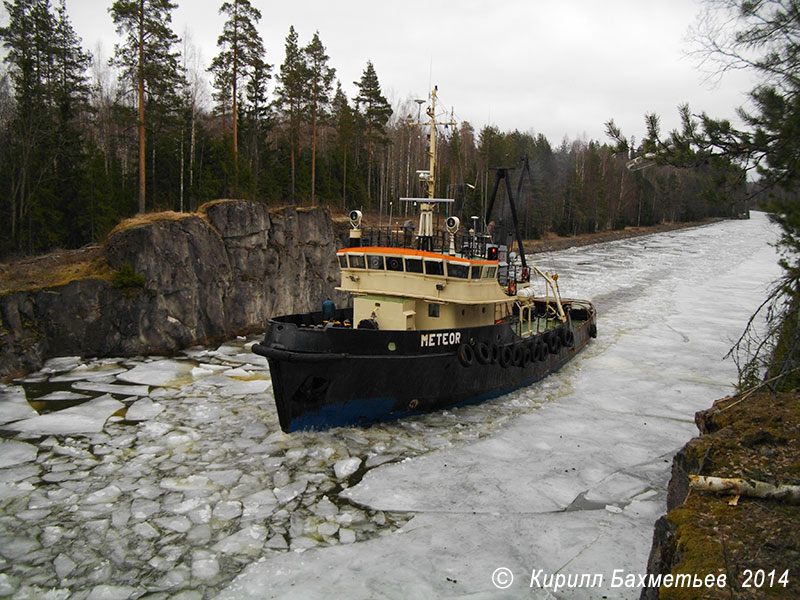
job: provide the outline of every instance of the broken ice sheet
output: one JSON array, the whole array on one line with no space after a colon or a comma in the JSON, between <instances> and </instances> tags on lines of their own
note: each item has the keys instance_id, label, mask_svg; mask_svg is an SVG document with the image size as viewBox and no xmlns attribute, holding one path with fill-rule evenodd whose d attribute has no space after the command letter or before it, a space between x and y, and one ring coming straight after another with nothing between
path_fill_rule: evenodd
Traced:
<instances>
[{"instance_id":1,"label":"broken ice sheet","mask_svg":"<svg viewBox=\"0 0 800 600\"><path fill-rule=\"evenodd\" d=\"M80 365L67 373L49 378L49 381L54 383L63 382L69 382L82 380L85 381L110 381L116 375L127 370L115 364L102 364L96 365L92 365Z\"/></svg>"},{"instance_id":2,"label":"broken ice sheet","mask_svg":"<svg viewBox=\"0 0 800 600\"><path fill-rule=\"evenodd\" d=\"M78 381L71 386L75 389L86 391L93 391L108 394L113 394L123 396L147 396L149 389L147 385L121 385L109 383L102 383L87 381Z\"/></svg>"},{"instance_id":3,"label":"broken ice sheet","mask_svg":"<svg viewBox=\"0 0 800 600\"><path fill-rule=\"evenodd\" d=\"M334 471L337 479L345 479L351 476L360 468L361 462L360 458L354 457L356 458L348 458L337 461L334 465Z\"/></svg>"},{"instance_id":4,"label":"broken ice sheet","mask_svg":"<svg viewBox=\"0 0 800 600\"><path fill-rule=\"evenodd\" d=\"M77 401L91 398L91 396L70 391L56 391L36 398L37 401Z\"/></svg>"},{"instance_id":5,"label":"broken ice sheet","mask_svg":"<svg viewBox=\"0 0 800 600\"><path fill-rule=\"evenodd\" d=\"M44 364L41 370L41 372L49 374L58 373L70 370L81 364L82 359L78 356L68 356L64 357L59 357L48 359Z\"/></svg>"},{"instance_id":6,"label":"broken ice sheet","mask_svg":"<svg viewBox=\"0 0 800 600\"><path fill-rule=\"evenodd\" d=\"M242 396L252 394L262 394L271 386L271 382L265 379L261 379L242 381L234 379L229 379L230 383L226 385L219 390L219 394L224 397L231 397Z\"/></svg>"},{"instance_id":7,"label":"broken ice sheet","mask_svg":"<svg viewBox=\"0 0 800 600\"><path fill-rule=\"evenodd\" d=\"M96 433L102 431L107 419L125 406L122 402L117 401L108 394L89 401L85 403L56 412L27 419L9 424L4 427L15 431L36 434L58 434L67 435L83 433Z\"/></svg>"},{"instance_id":8,"label":"broken ice sheet","mask_svg":"<svg viewBox=\"0 0 800 600\"><path fill-rule=\"evenodd\" d=\"M39 415L30 405L27 401L25 392L23 387L17 386L9 386L0 384L0 424L30 418Z\"/></svg>"},{"instance_id":9,"label":"broken ice sheet","mask_svg":"<svg viewBox=\"0 0 800 600\"><path fill-rule=\"evenodd\" d=\"M153 402L150 398L146 397L138 400L127 409L126 414L126 420L131 421L143 421L154 417L163 412L164 408L162 404Z\"/></svg>"},{"instance_id":10,"label":"broken ice sheet","mask_svg":"<svg viewBox=\"0 0 800 600\"><path fill-rule=\"evenodd\" d=\"M217 544L212 547L212 550L226 554L237 554L256 555L260 554L267 535L266 527L258 524L252 524L229 536L220 540Z\"/></svg>"},{"instance_id":11,"label":"broken ice sheet","mask_svg":"<svg viewBox=\"0 0 800 600\"><path fill-rule=\"evenodd\" d=\"M37 447L31 444L14 440L7 440L0 442L0 468L5 468L33 461L37 458L38 451Z\"/></svg>"},{"instance_id":12,"label":"broken ice sheet","mask_svg":"<svg viewBox=\"0 0 800 600\"><path fill-rule=\"evenodd\" d=\"M117 379L128 383L166 387L178 387L192 381L192 371L194 366L193 362L164 359L138 365L129 371L117 375Z\"/></svg>"}]
</instances>

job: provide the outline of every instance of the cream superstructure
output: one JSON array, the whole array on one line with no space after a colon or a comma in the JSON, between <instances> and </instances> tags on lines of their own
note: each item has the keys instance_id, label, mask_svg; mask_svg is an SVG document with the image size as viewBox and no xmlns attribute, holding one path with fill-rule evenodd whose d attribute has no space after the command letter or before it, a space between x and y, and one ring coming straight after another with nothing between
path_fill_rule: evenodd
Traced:
<instances>
[{"instance_id":1,"label":"cream superstructure","mask_svg":"<svg viewBox=\"0 0 800 600\"><path fill-rule=\"evenodd\" d=\"M354 294L354 325L365 319L374 319L381 330L422 330L489 325L509 314L515 298L507 294L497 281L497 262L467 259L413 249L381 247L354 247L340 250L338 254L342 275L342 286L338 289Z\"/></svg>"}]
</instances>

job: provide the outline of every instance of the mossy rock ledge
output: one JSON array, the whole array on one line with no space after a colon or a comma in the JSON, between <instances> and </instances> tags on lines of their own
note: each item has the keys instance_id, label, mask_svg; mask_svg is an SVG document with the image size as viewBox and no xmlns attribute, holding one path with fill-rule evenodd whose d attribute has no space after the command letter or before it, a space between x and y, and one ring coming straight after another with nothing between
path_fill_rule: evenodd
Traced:
<instances>
[{"instance_id":1,"label":"mossy rock ledge","mask_svg":"<svg viewBox=\"0 0 800 600\"><path fill-rule=\"evenodd\" d=\"M800 506L774 500L741 497L732 505L732 496L689 490L689 475L744 478L779 485L800 485L800 392L776 393L761 391L751 395L730 397L717 401L712 408L696 413L695 420L702 435L688 442L674 457L667 501L668 513L656 522L648 569L650 575L672 576L675 582L680 574L691 575L694 583L712 575L717 583L722 574L727 585L694 586L678 585L645 588L640 595L641 600L706 599L800 598Z\"/></svg>"},{"instance_id":2,"label":"mossy rock ledge","mask_svg":"<svg viewBox=\"0 0 800 600\"><path fill-rule=\"evenodd\" d=\"M170 353L189 346L235 335L261 331L270 315L313 310L328 295L338 303L346 299L335 290L340 278L336 254L339 242L327 208L301 209L289 207L271 211L265 204L239 200L209 202L196 213L152 213L125 221L111 232L101 250L103 268L65 283L40 282L0 294L0 379L4 380L39 368L48 357L74 355L103 357Z\"/></svg>"}]
</instances>

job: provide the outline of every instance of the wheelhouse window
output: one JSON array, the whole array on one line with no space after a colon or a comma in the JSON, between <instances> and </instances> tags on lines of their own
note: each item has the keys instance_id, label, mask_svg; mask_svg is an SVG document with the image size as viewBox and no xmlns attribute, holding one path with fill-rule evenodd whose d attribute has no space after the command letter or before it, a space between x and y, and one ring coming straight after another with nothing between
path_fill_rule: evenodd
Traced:
<instances>
[{"instance_id":1,"label":"wheelhouse window","mask_svg":"<svg viewBox=\"0 0 800 600\"><path fill-rule=\"evenodd\" d=\"M447 262L447 271L448 277L452 277L456 278L467 279L469 276L469 265L452 262Z\"/></svg>"},{"instance_id":2,"label":"wheelhouse window","mask_svg":"<svg viewBox=\"0 0 800 600\"><path fill-rule=\"evenodd\" d=\"M481 272L482 270L481 266L472 265L471 270L471 278L474 279L480 279L481 277Z\"/></svg>"},{"instance_id":3,"label":"wheelhouse window","mask_svg":"<svg viewBox=\"0 0 800 600\"><path fill-rule=\"evenodd\" d=\"M347 256L344 254L338 256L339 263L341 268L347 268L348 265L347 260Z\"/></svg>"},{"instance_id":4,"label":"wheelhouse window","mask_svg":"<svg viewBox=\"0 0 800 600\"><path fill-rule=\"evenodd\" d=\"M406 271L412 273L423 273L423 263L422 259L410 258L405 258Z\"/></svg>"},{"instance_id":5,"label":"wheelhouse window","mask_svg":"<svg viewBox=\"0 0 800 600\"><path fill-rule=\"evenodd\" d=\"M425 274L430 275L435 275L444 276L444 266L443 261L439 260L424 260L425 268Z\"/></svg>"},{"instance_id":6,"label":"wheelhouse window","mask_svg":"<svg viewBox=\"0 0 800 600\"><path fill-rule=\"evenodd\" d=\"M493 267L487 267L484 271L484 278L491 279L495 278L496 277L497 267L491 266Z\"/></svg>"},{"instance_id":7,"label":"wheelhouse window","mask_svg":"<svg viewBox=\"0 0 800 600\"><path fill-rule=\"evenodd\" d=\"M369 255L367 257L369 269L380 270L384 270L384 257L380 255Z\"/></svg>"},{"instance_id":8,"label":"wheelhouse window","mask_svg":"<svg viewBox=\"0 0 800 600\"><path fill-rule=\"evenodd\" d=\"M403 261L401 257L392 256L388 256L386 259L386 266L387 270L394 271L403 271Z\"/></svg>"},{"instance_id":9,"label":"wheelhouse window","mask_svg":"<svg viewBox=\"0 0 800 600\"><path fill-rule=\"evenodd\" d=\"M350 268L356 268L365 269L365 260L364 255L357 255L351 254L349 257Z\"/></svg>"}]
</instances>

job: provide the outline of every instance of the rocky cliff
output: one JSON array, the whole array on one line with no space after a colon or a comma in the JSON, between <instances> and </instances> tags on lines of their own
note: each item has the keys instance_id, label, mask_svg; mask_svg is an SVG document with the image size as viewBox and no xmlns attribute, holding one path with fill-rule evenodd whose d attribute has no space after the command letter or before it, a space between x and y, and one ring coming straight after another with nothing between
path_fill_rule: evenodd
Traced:
<instances>
[{"instance_id":1,"label":"rocky cliff","mask_svg":"<svg viewBox=\"0 0 800 600\"><path fill-rule=\"evenodd\" d=\"M64 355L101 356L170 353L184 347L236 334L260 331L269 315L316 309L328 295L339 304L345 300L334 288L339 284L339 270L335 254L338 242L328 210L287 208L271 213L266 205L243 201L217 201L207 204L194 214L159 213L124 223L109 235L104 248L107 275L82 278L63 285L10 292L0 297L0 379L36 369L49 357Z\"/></svg>"}]
</instances>

